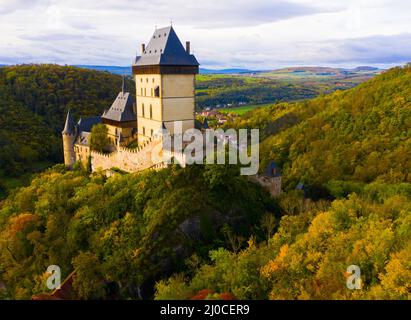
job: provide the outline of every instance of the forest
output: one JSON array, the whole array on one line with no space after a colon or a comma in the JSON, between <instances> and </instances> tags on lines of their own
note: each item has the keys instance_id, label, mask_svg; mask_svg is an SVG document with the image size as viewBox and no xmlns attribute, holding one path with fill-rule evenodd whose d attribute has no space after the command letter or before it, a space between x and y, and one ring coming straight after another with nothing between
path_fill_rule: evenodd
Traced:
<instances>
[{"instance_id":1,"label":"forest","mask_svg":"<svg viewBox=\"0 0 411 320\"><path fill-rule=\"evenodd\" d=\"M235 128L260 128L260 171L273 159L282 169L282 195L274 199L258 185L239 175L238 166L213 165L180 167L174 166L158 171L149 171L142 174L119 173L109 178L98 172L90 174L79 166L68 172L61 163L36 176L28 186L13 190L0 204L0 285L0 297L6 299L29 299L32 295L48 291L45 284L47 266L58 263L65 277L75 270L74 287L76 298L85 299L396 299L411 299L411 186L410 182L411 136L411 67L398 67L390 70L354 88L295 103L281 103L247 112L224 126ZM358 265L361 270L361 290L349 290L346 285L349 265Z\"/></svg>"},{"instance_id":2,"label":"forest","mask_svg":"<svg viewBox=\"0 0 411 320\"><path fill-rule=\"evenodd\" d=\"M62 151L61 132L64 125L65 115L70 108L75 118L93 116L101 114L104 109L108 109L121 88L122 77L105 72L101 72L66 66L50 65L19 65L19 66L0 67L0 198L14 185L8 185L12 178L18 178L33 172L39 172L56 163L62 162ZM134 81L127 79L127 86L134 94Z\"/></svg>"},{"instance_id":3,"label":"forest","mask_svg":"<svg viewBox=\"0 0 411 320\"><path fill-rule=\"evenodd\" d=\"M4 198L9 190L21 185L27 185L30 181L32 173L40 172L53 165L62 161L62 151L61 132L67 111L70 109L75 118L94 116L102 113L104 109L108 109L121 88L121 76L106 72L70 66L47 65L0 66L0 198ZM338 88L333 81L303 82L260 77L225 75L198 75L196 81L196 94L197 108L226 104L251 103L256 104L298 100L312 98L325 91L334 90ZM126 87L134 96L135 86L132 79L129 75L126 79Z\"/></svg>"}]
</instances>

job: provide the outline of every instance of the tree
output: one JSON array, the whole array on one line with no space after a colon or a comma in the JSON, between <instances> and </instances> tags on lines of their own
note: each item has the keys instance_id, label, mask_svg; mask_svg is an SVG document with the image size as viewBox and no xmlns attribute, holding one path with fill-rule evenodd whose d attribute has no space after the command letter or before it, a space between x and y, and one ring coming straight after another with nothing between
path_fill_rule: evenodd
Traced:
<instances>
[{"instance_id":1,"label":"tree","mask_svg":"<svg viewBox=\"0 0 411 320\"><path fill-rule=\"evenodd\" d=\"M103 124L98 124L94 126L93 126L91 130L91 139L90 141L91 149L101 152L103 152L107 147L109 143L109 140L107 135L108 131L107 127Z\"/></svg>"}]
</instances>

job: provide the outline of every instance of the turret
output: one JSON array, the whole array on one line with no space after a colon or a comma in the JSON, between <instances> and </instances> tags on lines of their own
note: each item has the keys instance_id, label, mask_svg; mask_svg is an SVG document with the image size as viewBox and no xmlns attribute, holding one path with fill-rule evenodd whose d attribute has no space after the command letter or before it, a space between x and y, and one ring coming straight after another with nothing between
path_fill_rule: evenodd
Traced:
<instances>
[{"instance_id":1,"label":"turret","mask_svg":"<svg viewBox=\"0 0 411 320\"><path fill-rule=\"evenodd\" d=\"M67 114L64 128L62 132L63 147L64 153L64 162L67 167L72 168L72 167L76 160L75 157L74 147L74 143L76 136L76 130L74 121L71 115L69 110Z\"/></svg>"}]
</instances>

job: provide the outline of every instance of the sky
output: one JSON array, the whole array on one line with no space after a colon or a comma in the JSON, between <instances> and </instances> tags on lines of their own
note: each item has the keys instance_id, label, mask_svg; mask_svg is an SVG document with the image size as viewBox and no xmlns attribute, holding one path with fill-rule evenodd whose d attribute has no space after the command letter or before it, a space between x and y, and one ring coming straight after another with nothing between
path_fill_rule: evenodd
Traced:
<instances>
[{"instance_id":1,"label":"sky","mask_svg":"<svg viewBox=\"0 0 411 320\"><path fill-rule=\"evenodd\" d=\"M147 43L155 29L172 24L181 41L190 40L192 50L203 68L243 68L263 70L292 66L322 66L351 67L367 65L386 68L411 61L411 1L407 0L254 0L149 0L0 0L0 64L43 63L130 66L135 55L140 53L141 42Z\"/></svg>"}]
</instances>

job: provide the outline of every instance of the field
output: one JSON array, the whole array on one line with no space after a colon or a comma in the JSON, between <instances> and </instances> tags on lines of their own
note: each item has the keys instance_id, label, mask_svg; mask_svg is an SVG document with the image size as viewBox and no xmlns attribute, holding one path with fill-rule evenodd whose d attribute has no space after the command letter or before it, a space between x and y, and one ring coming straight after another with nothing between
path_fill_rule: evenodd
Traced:
<instances>
[{"instance_id":1,"label":"field","mask_svg":"<svg viewBox=\"0 0 411 320\"><path fill-rule=\"evenodd\" d=\"M224 109L229 104L237 105L244 104L252 106L256 105L288 101L294 101L312 98L321 94L327 94L339 90L344 90L352 88L382 72L382 70L368 67L360 67L353 69L325 68L326 67L294 67L270 71L266 71L235 74L201 74L196 76L196 102L198 110L206 107ZM243 112L248 108L244 106L237 110Z\"/></svg>"},{"instance_id":2,"label":"field","mask_svg":"<svg viewBox=\"0 0 411 320\"><path fill-rule=\"evenodd\" d=\"M225 108L219 109L219 111L224 112L230 113L234 113L240 115L245 114L245 113L255 109L258 108L264 108L273 105L272 103L268 104L261 104L245 105L237 107L229 108Z\"/></svg>"}]
</instances>

